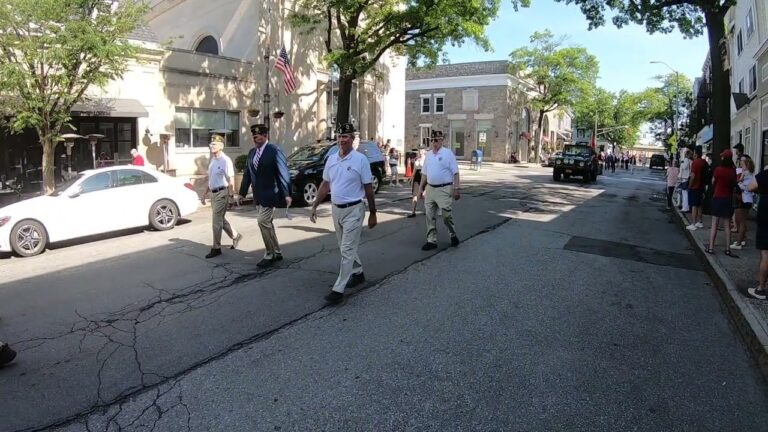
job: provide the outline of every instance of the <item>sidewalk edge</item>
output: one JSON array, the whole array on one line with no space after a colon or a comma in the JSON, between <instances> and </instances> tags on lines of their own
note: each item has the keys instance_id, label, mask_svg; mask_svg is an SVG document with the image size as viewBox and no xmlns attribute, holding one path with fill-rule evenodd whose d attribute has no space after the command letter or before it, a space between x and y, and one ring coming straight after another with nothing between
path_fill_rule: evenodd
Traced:
<instances>
[{"instance_id":1,"label":"sidewalk edge","mask_svg":"<svg viewBox=\"0 0 768 432\"><path fill-rule=\"evenodd\" d=\"M703 245L698 242L690 230L685 229L687 218L678 209L674 208L678 222L689 241L692 245L695 253L705 265L706 270L722 298L733 321L747 345L749 350L755 359L764 378L768 381L768 333L753 309L744 296L737 288L720 264L706 253Z\"/></svg>"}]
</instances>

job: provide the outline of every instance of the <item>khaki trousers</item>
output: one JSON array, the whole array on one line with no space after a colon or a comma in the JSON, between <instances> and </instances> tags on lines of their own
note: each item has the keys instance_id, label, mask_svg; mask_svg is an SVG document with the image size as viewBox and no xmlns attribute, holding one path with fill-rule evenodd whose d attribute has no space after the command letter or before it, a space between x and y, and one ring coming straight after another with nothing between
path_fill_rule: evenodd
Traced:
<instances>
[{"instance_id":1,"label":"khaki trousers","mask_svg":"<svg viewBox=\"0 0 768 432\"><path fill-rule=\"evenodd\" d=\"M341 259L339 275L332 289L334 291L343 293L350 278L353 274L358 274L363 272L363 267L358 254L358 250L365 213L365 206L361 203L354 206L341 209L332 205L332 215L340 251Z\"/></svg>"},{"instance_id":2,"label":"khaki trousers","mask_svg":"<svg viewBox=\"0 0 768 432\"><path fill-rule=\"evenodd\" d=\"M427 227L427 241L431 243L437 243L437 233L436 220L438 209L442 210L443 220L450 233L451 237L457 236L452 215L453 191L453 185L435 188L427 184L425 194L425 208Z\"/></svg>"},{"instance_id":3,"label":"khaki trousers","mask_svg":"<svg viewBox=\"0 0 768 432\"><path fill-rule=\"evenodd\" d=\"M277 238L275 228L273 222L274 212L274 208L257 205L256 207L258 224L260 229L265 248L265 253L264 258L271 259L277 254L281 254L280 247Z\"/></svg>"},{"instance_id":4,"label":"khaki trousers","mask_svg":"<svg viewBox=\"0 0 768 432\"><path fill-rule=\"evenodd\" d=\"M212 198L211 203L212 210L213 246L214 249L220 249L221 245L222 229L231 239L237 236L236 232L231 226L225 217L229 200L228 189L224 189L215 193Z\"/></svg>"}]
</instances>

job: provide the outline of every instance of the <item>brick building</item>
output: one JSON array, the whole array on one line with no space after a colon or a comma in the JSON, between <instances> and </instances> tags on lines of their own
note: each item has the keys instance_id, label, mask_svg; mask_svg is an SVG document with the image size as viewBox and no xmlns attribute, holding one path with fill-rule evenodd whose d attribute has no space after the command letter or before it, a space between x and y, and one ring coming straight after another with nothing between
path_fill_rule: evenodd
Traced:
<instances>
[{"instance_id":1,"label":"brick building","mask_svg":"<svg viewBox=\"0 0 768 432\"><path fill-rule=\"evenodd\" d=\"M473 149L481 149L486 160L507 161L513 152L523 161L533 161L535 157L536 119L527 104L530 96L535 90L532 85L508 73L508 62L503 60L481 62L441 65L431 69L408 69L406 74L405 137L406 148L410 149L428 144L429 133L434 129L442 130L446 135L446 142L460 159L469 159ZM567 109L548 113L543 122L543 146L552 151L570 138L571 116Z\"/></svg>"}]
</instances>

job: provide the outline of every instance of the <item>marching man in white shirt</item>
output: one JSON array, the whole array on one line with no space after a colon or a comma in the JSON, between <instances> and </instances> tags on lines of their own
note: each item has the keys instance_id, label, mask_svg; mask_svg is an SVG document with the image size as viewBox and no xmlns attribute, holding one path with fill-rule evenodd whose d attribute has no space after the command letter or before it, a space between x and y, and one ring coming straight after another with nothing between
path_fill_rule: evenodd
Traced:
<instances>
[{"instance_id":1,"label":"marching man in white shirt","mask_svg":"<svg viewBox=\"0 0 768 432\"><path fill-rule=\"evenodd\" d=\"M221 244L222 228L233 241L231 249L236 249L242 238L242 234L237 233L230 225L225 217L230 196L234 194L234 168L231 159L223 153L224 141L220 135L214 135L209 145L212 155L208 169L208 187L201 201L205 205L205 197L209 192L213 195L211 199L213 236L213 247L205 258L212 258L221 255Z\"/></svg>"},{"instance_id":2,"label":"marching man in white shirt","mask_svg":"<svg viewBox=\"0 0 768 432\"><path fill-rule=\"evenodd\" d=\"M437 248L437 236L436 219L438 208L442 211L444 222L449 231L451 244L455 248L460 242L456 233L452 212L452 201L460 199L460 191L459 169L453 152L443 146L443 132L433 129L431 136L431 149L427 152L423 166L420 187L421 192L425 199L425 204L427 228L427 241L422 247L422 251L429 251Z\"/></svg>"},{"instance_id":3,"label":"marching man in white shirt","mask_svg":"<svg viewBox=\"0 0 768 432\"><path fill-rule=\"evenodd\" d=\"M312 207L311 222L315 223L317 218L316 211L319 204L323 202L329 191L333 191L331 198L332 204L332 215L341 256L340 272L331 292L324 298L329 304L337 304L343 300L345 288L359 285L365 281L362 264L358 253L358 249L365 212L365 207L362 200L366 198L369 209L368 228L374 228L377 223L375 200L372 185L373 178L368 158L353 148L355 128L351 123L340 124L338 131L338 152L328 157L323 172L323 179Z\"/></svg>"}]
</instances>

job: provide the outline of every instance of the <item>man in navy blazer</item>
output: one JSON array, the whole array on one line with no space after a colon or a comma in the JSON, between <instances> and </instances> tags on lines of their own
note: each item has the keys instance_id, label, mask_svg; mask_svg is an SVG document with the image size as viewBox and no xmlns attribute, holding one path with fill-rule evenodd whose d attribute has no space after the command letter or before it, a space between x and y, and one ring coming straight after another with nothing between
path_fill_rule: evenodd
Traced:
<instances>
[{"instance_id":1,"label":"man in navy blazer","mask_svg":"<svg viewBox=\"0 0 768 432\"><path fill-rule=\"evenodd\" d=\"M284 203L287 209L292 203L289 171L286 157L277 145L268 142L269 128L263 124L257 124L250 127L255 147L249 151L246 167L239 192L235 199L238 200L247 194L249 187L252 189L254 202L257 210L257 219L265 246L265 257L256 265L261 268L268 267L283 259L273 223L274 209Z\"/></svg>"}]
</instances>

